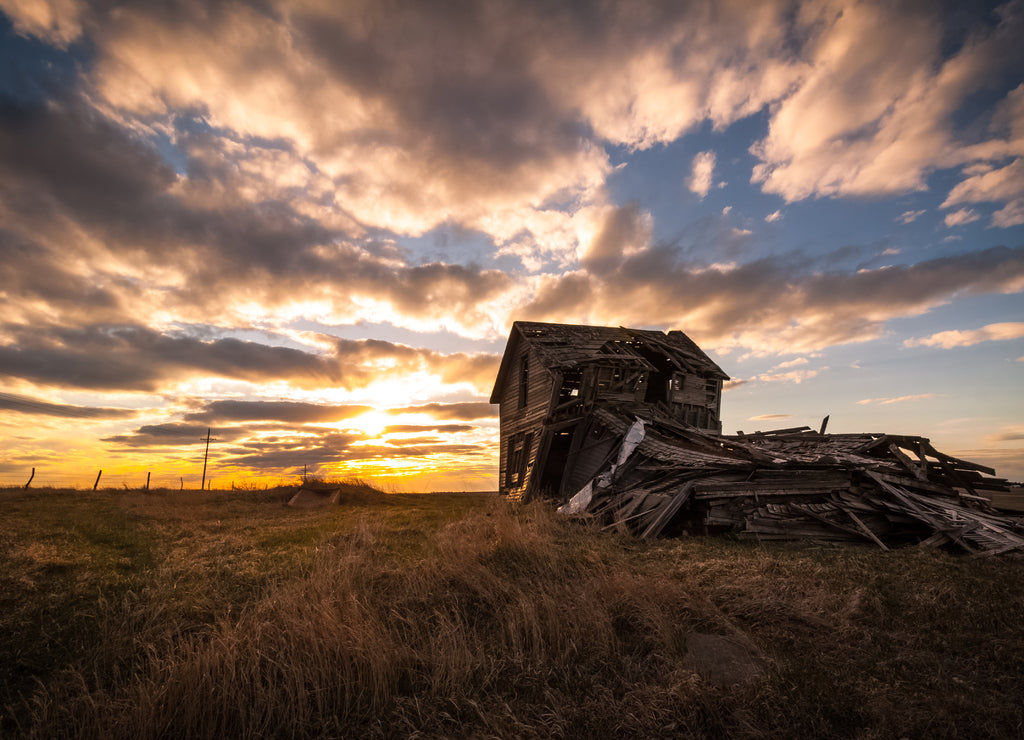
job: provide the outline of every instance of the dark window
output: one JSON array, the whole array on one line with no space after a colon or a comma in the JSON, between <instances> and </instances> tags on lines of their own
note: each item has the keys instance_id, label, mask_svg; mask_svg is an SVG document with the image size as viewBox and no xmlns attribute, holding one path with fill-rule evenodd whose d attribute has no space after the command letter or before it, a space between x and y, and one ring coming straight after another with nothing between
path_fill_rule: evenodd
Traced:
<instances>
[{"instance_id":1,"label":"dark window","mask_svg":"<svg viewBox=\"0 0 1024 740\"><path fill-rule=\"evenodd\" d=\"M505 487L509 489L513 488L516 484L516 479L520 460L522 452L521 434L516 434L509 438L505 475Z\"/></svg>"},{"instance_id":2,"label":"dark window","mask_svg":"<svg viewBox=\"0 0 1024 740\"><path fill-rule=\"evenodd\" d=\"M531 451L533 433L526 433L524 438L516 484L517 486L521 486L525 482L529 459Z\"/></svg>"},{"instance_id":3,"label":"dark window","mask_svg":"<svg viewBox=\"0 0 1024 740\"><path fill-rule=\"evenodd\" d=\"M517 433L510 438L509 442L508 457L505 470L505 487L509 489L521 486L525 480L532 441L533 433Z\"/></svg>"}]
</instances>

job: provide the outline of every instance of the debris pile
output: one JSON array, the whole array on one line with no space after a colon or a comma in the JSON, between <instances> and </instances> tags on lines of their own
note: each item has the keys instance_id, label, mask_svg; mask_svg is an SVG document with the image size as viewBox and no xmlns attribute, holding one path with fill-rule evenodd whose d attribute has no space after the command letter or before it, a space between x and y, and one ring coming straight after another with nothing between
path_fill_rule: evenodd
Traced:
<instances>
[{"instance_id":1,"label":"debris pile","mask_svg":"<svg viewBox=\"0 0 1024 740\"><path fill-rule=\"evenodd\" d=\"M805 427L752 434L718 435L690 427L653 408L644 420L636 415L636 407L603 406L592 411L598 423L621 439L597 472L559 511L569 515L597 517L610 526L645 538L663 535L730 533L759 540L808 539L841 542L869 542L883 549L904 545L947 546L980 555L1024 550L1024 519L999 512L991 506L991 494L1010 491L1007 481L995 477L992 468L942 454L924 437L880 434L824 434Z\"/></svg>"}]
</instances>

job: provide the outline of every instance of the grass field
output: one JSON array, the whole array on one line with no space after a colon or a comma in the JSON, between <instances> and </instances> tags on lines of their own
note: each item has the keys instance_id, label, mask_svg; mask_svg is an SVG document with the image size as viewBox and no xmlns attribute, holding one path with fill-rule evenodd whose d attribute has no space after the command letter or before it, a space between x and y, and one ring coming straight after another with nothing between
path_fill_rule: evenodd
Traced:
<instances>
[{"instance_id":1,"label":"grass field","mask_svg":"<svg viewBox=\"0 0 1024 740\"><path fill-rule=\"evenodd\" d=\"M1024 591L1024 559L975 559L932 551L752 544L712 538L641 542L558 519L545 505L511 506L494 496L462 494L380 495L354 490L329 510L297 510L284 506L288 491L240 492L0 490L0 735L33 737L708 737L1006 738L1024 736Z\"/></svg>"}]
</instances>

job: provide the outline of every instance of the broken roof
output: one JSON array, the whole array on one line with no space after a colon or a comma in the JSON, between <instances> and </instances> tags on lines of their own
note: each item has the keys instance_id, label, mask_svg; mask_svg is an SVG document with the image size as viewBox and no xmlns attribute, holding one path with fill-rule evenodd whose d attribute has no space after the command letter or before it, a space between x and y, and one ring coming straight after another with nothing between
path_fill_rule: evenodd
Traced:
<instances>
[{"instance_id":1,"label":"broken roof","mask_svg":"<svg viewBox=\"0 0 1024 740\"><path fill-rule=\"evenodd\" d=\"M645 345L656 349L681 371L725 380L729 377L682 331L674 330L667 333L656 330L518 321L513 325L491 397L491 403L498 403L499 392L510 369L513 345L519 341L527 341L545 367L552 370L567 370L585 364L624 361L652 367L639 349Z\"/></svg>"}]
</instances>

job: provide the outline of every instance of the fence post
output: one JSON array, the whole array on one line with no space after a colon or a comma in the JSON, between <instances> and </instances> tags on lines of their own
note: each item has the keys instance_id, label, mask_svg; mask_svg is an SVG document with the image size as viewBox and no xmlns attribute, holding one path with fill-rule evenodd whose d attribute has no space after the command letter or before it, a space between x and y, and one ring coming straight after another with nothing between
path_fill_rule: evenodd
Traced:
<instances>
[{"instance_id":1,"label":"fence post","mask_svg":"<svg viewBox=\"0 0 1024 740\"><path fill-rule=\"evenodd\" d=\"M31 475L29 479L26 483L24 487L25 490L29 489L29 487L34 477L36 470L33 466L32 470Z\"/></svg>"},{"instance_id":2,"label":"fence post","mask_svg":"<svg viewBox=\"0 0 1024 740\"><path fill-rule=\"evenodd\" d=\"M95 483L94 481L93 491L96 491L103 471L100 469L96 478Z\"/></svg>"},{"instance_id":3,"label":"fence post","mask_svg":"<svg viewBox=\"0 0 1024 740\"><path fill-rule=\"evenodd\" d=\"M147 480L145 488L146 491L148 491L150 487L150 481L151 471L150 471L148 472L147 473Z\"/></svg>"}]
</instances>

